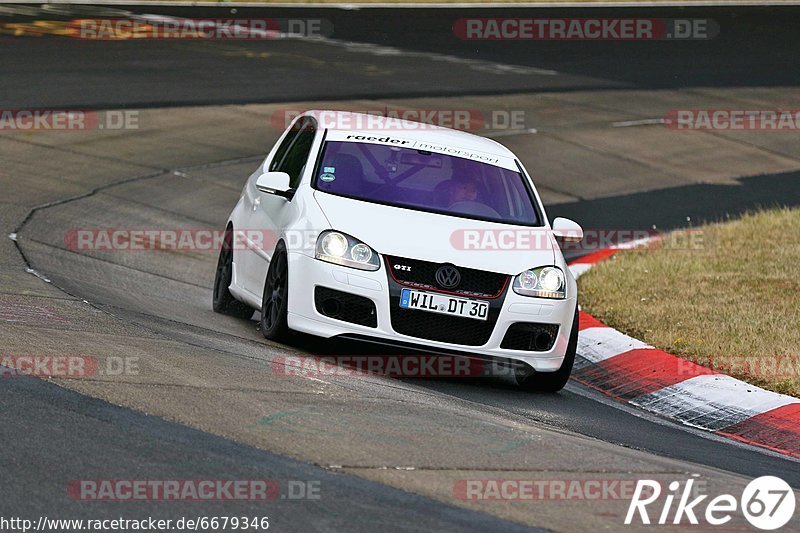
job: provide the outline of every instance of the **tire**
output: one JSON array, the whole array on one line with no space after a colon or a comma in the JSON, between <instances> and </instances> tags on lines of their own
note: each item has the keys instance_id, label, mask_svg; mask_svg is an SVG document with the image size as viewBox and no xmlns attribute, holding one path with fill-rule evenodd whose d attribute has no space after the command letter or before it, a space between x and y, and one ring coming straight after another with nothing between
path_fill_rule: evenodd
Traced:
<instances>
[{"instance_id":1,"label":"tire","mask_svg":"<svg viewBox=\"0 0 800 533\"><path fill-rule=\"evenodd\" d=\"M576 353L579 327L579 315L577 305L576 308L572 328L564 360L560 368L554 372L531 372L530 369L518 369L515 373L515 377L518 385L521 389L534 392L541 392L554 393L560 391L567 383L570 377L574 362Z\"/></svg>"},{"instance_id":2,"label":"tire","mask_svg":"<svg viewBox=\"0 0 800 533\"><path fill-rule=\"evenodd\" d=\"M213 291L212 303L212 307L215 312L239 318L251 318L255 309L235 299L230 292L229 287L232 281L233 269L233 231L231 226L226 231L218 260Z\"/></svg>"},{"instance_id":3,"label":"tire","mask_svg":"<svg viewBox=\"0 0 800 533\"><path fill-rule=\"evenodd\" d=\"M282 242L277 246L268 270L265 282L262 303L260 329L266 339L281 342L286 340L290 334L288 326L288 265L286 249Z\"/></svg>"}]
</instances>

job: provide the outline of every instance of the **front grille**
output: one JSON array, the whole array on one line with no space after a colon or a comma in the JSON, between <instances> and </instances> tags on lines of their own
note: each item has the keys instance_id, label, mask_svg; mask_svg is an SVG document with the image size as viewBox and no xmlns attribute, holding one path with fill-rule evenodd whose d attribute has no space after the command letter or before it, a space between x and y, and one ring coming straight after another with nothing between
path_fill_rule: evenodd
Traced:
<instances>
[{"instance_id":1,"label":"front grille","mask_svg":"<svg viewBox=\"0 0 800 533\"><path fill-rule=\"evenodd\" d=\"M529 351L549 351L552 347L556 339L559 328L558 324L529 323L518 322L509 326L500 347L505 349L509 349Z\"/></svg>"},{"instance_id":2,"label":"front grille","mask_svg":"<svg viewBox=\"0 0 800 533\"><path fill-rule=\"evenodd\" d=\"M435 273L443 264L413 259L386 256L387 268L394 280L403 285L416 288L440 291L445 289L437 283ZM456 266L461 276L461 281L457 286L447 290L468 296L490 298L498 297L503 291L508 281L509 275L490 272ZM405 268L395 268L397 266Z\"/></svg>"},{"instance_id":3,"label":"front grille","mask_svg":"<svg viewBox=\"0 0 800 533\"><path fill-rule=\"evenodd\" d=\"M483 321L465 317L451 316L420 310L400 308L399 303L399 298L392 297L390 302L391 308L391 321L393 329L397 332L409 336L430 340L470 346L480 346L486 344L490 338L500 312L498 308L490 307L487 320Z\"/></svg>"},{"instance_id":4,"label":"front grille","mask_svg":"<svg viewBox=\"0 0 800 533\"><path fill-rule=\"evenodd\" d=\"M377 327L377 317L375 304L371 299L345 292L318 286L315 290L315 306L318 312L331 318L370 327Z\"/></svg>"}]
</instances>

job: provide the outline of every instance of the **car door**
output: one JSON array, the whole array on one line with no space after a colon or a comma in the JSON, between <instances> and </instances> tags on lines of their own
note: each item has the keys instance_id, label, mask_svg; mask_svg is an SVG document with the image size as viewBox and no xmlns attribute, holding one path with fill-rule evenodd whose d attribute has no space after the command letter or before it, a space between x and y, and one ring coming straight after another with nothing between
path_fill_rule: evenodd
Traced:
<instances>
[{"instance_id":1,"label":"car door","mask_svg":"<svg viewBox=\"0 0 800 533\"><path fill-rule=\"evenodd\" d=\"M247 216L247 228L251 236L249 244L249 253L247 253L244 278L247 290L261 298L267 270L279 237L285 227L292 208L291 201L287 201L284 197L259 191L255 186L259 173L255 173L248 181L246 195L252 195L252 203ZM315 120L310 117L305 117L292 126L290 130L276 151L268 166L269 171L286 172L290 178L290 187L297 190L308 160L317 129Z\"/></svg>"}]
</instances>

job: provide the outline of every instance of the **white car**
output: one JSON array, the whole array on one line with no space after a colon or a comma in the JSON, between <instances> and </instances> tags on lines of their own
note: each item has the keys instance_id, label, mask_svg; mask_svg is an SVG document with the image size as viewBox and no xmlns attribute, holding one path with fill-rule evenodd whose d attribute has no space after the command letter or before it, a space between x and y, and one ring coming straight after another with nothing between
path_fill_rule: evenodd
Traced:
<instances>
[{"instance_id":1,"label":"white car","mask_svg":"<svg viewBox=\"0 0 800 533\"><path fill-rule=\"evenodd\" d=\"M266 338L281 341L293 330L327 338L336 337L366 340L446 354L472 354L516 368L516 380L524 389L559 391L568 381L576 350L578 326L577 287L558 245L558 240L579 241L583 233L577 223L558 217L551 227L534 184L515 155L499 143L464 132L401 120L344 112L311 111L299 116L282 136L256 171L249 177L228 222L218 264L213 297L214 311L246 318L261 309L261 330Z\"/></svg>"}]
</instances>

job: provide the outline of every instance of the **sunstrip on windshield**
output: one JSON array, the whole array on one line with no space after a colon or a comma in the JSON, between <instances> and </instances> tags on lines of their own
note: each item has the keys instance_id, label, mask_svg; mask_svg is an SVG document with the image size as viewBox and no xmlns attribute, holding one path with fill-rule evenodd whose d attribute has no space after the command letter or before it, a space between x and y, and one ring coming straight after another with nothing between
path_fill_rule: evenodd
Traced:
<instances>
[{"instance_id":1,"label":"sunstrip on windshield","mask_svg":"<svg viewBox=\"0 0 800 533\"><path fill-rule=\"evenodd\" d=\"M376 132L363 132L328 130L326 140L362 143L381 144L438 153L473 160L511 170L517 171L518 169L513 158L472 149L468 149L447 145L440 142L429 142L406 137L399 137L395 135Z\"/></svg>"}]
</instances>

